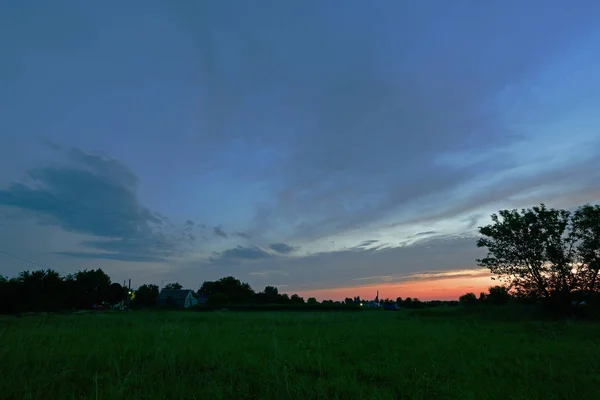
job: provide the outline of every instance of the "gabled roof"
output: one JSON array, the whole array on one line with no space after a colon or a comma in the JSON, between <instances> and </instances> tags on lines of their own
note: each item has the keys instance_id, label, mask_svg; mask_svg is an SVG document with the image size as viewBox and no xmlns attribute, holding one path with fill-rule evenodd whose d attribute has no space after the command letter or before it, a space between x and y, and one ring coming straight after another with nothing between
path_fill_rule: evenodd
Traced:
<instances>
[{"instance_id":1,"label":"gabled roof","mask_svg":"<svg viewBox=\"0 0 600 400\"><path fill-rule=\"evenodd\" d=\"M160 293L158 297L158 299L166 299L170 297L174 300L185 300L190 292L192 292L193 291L189 289L175 290L165 290L163 289Z\"/></svg>"}]
</instances>

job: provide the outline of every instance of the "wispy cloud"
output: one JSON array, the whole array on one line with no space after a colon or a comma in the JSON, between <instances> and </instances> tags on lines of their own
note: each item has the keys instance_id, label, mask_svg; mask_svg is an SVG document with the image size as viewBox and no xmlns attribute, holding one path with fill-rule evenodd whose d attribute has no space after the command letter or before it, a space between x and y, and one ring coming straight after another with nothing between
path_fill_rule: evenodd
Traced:
<instances>
[{"instance_id":1,"label":"wispy cloud","mask_svg":"<svg viewBox=\"0 0 600 400\"><path fill-rule=\"evenodd\" d=\"M269 248L274 251L281 254L289 254L296 250L295 249L295 248L291 246L284 243L274 243L269 245Z\"/></svg>"},{"instance_id":2,"label":"wispy cloud","mask_svg":"<svg viewBox=\"0 0 600 400\"><path fill-rule=\"evenodd\" d=\"M243 261L253 261L271 258L272 255L261 248L257 246L248 247L238 246L237 247L228 249L221 252L215 252L213 256L209 258L209 261L214 264L221 264L228 265L232 263L236 264Z\"/></svg>"},{"instance_id":3,"label":"wispy cloud","mask_svg":"<svg viewBox=\"0 0 600 400\"><path fill-rule=\"evenodd\" d=\"M250 275L258 276L262 277L281 276L288 276L289 274L290 273L284 271L278 270L268 270L264 271L255 271L250 273Z\"/></svg>"},{"instance_id":4,"label":"wispy cloud","mask_svg":"<svg viewBox=\"0 0 600 400\"><path fill-rule=\"evenodd\" d=\"M378 282L389 282L393 280L393 276L389 275L385 275L387 276L379 276L367 277L355 278L354 281L359 281Z\"/></svg>"},{"instance_id":5,"label":"wispy cloud","mask_svg":"<svg viewBox=\"0 0 600 400\"><path fill-rule=\"evenodd\" d=\"M228 238L228 236L226 232L224 232L222 228L218 226L217 226L213 228L213 231L215 235L223 238Z\"/></svg>"},{"instance_id":6,"label":"wispy cloud","mask_svg":"<svg viewBox=\"0 0 600 400\"><path fill-rule=\"evenodd\" d=\"M93 252L95 253L87 252L68 252L64 251L62 252L53 252L53 254L61 255L71 257L85 259L101 259L122 261L129 262L163 262L168 261L164 258L157 257L123 253L103 253Z\"/></svg>"}]
</instances>

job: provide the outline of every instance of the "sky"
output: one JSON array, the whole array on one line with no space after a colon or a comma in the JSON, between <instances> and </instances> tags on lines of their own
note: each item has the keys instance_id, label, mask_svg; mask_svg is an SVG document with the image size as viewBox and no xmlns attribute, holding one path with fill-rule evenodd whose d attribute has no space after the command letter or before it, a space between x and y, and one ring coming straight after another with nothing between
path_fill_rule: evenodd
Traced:
<instances>
[{"instance_id":1,"label":"sky","mask_svg":"<svg viewBox=\"0 0 600 400\"><path fill-rule=\"evenodd\" d=\"M131 278L133 286L176 282L195 290L204 281L232 275L259 290L273 284L283 292L334 300L350 296L395 298L454 299L468 291L480 292L494 283L474 260L486 253L476 247L477 227L489 223L489 215L499 209L529 207L543 202L552 207L570 208L600 201L600 5L597 1L515 0L399 1L395 0L257 1L25 1L9 0L0 14L0 272L11 277L26 269L52 268L64 273L100 267L118 282Z\"/></svg>"}]
</instances>

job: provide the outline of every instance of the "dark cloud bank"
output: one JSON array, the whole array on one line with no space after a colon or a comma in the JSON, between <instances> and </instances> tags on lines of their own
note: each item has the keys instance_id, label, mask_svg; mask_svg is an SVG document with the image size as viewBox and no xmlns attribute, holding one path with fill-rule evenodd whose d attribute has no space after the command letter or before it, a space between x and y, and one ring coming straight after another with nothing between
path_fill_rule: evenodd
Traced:
<instances>
[{"instance_id":1,"label":"dark cloud bank","mask_svg":"<svg viewBox=\"0 0 600 400\"><path fill-rule=\"evenodd\" d=\"M25 181L12 183L9 187L0 191L0 205L13 207L26 212L37 219L39 223L56 225L66 231L87 235L94 237L80 243L90 251L57 251L56 254L87 259L101 259L147 262L164 261L166 257L181 253L186 245L195 240L189 231L191 220L187 223L183 230L177 230L167 218L142 206L136 194L138 179L127 167L113 159L85 152L76 148L72 148L66 152L68 162L62 165L53 165L31 169Z\"/></svg>"}]
</instances>

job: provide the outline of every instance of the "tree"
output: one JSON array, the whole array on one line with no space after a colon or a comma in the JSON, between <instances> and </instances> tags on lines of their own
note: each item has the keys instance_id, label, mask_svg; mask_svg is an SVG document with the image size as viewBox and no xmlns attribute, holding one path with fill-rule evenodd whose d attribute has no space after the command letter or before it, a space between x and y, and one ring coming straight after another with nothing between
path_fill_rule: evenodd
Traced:
<instances>
[{"instance_id":1,"label":"tree","mask_svg":"<svg viewBox=\"0 0 600 400\"><path fill-rule=\"evenodd\" d=\"M78 271L74 276L74 280L76 300L76 304L77 308L88 308L96 304L100 304L108 299L110 291L111 278L101 269L89 270Z\"/></svg>"},{"instance_id":2,"label":"tree","mask_svg":"<svg viewBox=\"0 0 600 400\"><path fill-rule=\"evenodd\" d=\"M23 298L23 290L22 285L18 278L8 279L3 277L0 280L0 314L8 314L26 311L26 304L18 300L19 299Z\"/></svg>"},{"instance_id":3,"label":"tree","mask_svg":"<svg viewBox=\"0 0 600 400\"><path fill-rule=\"evenodd\" d=\"M421 308L423 307L423 303L417 298L413 298L412 301L412 308Z\"/></svg>"},{"instance_id":4,"label":"tree","mask_svg":"<svg viewBox=\"0 0 600 400\"><path fill-rule=\"evenodd\" d=\"M257 297L254 291L248 283L244 283L237 279L231 276L220 279L216 281L207 281L203 283L198 292L199 295L207 295L211 304L245 304L250 303Z\"/></svg>"},{"instance_id":5,"label":"tree","mask_svg":"<svg viewBox=\"0 0 600 400\"><path fill-rule=\"evenodd\" d=\"M318 302L315 297L311 297L307 299L307 304L312 305L318 304Z\"/></svg>"},{"instance_id":6,"label":"tree","mask_svg":"<svg viewBox=\"0 0 600 400\"><path fill-rule=\"evenodd\" d=\"M290 299L291 303L298 304L304 304L304 299L300 296L297 294L293 294Z\"/></svg>"},{"instance_id":7,"label":"tree","mask_svg":"<svg viewBox=\"0 0 600 400\"><path fill-rule=\"evenodd\" d=\"M175 283L170 283L164 286L163 290L180 290L184 287L182 285L177 282L173 282Z\"/></svg>"},{"instance_id":8,"label":"tree","mask_svg":"<svg viewBox=\"0 0 600 400\"><path fill-rule=\"evenodd\" d=\"M397 297L396 302L397 305L400 306L403 304L403 300L402 297Z\"/></svg>"},{"instance_id":9,"label":"tree","mask_svg":"<svg viewBox=\"0 0 600 400\"><path fill-rule=\"evenodd\" d=\"M147 307L151 307L156 305L156 301L159 294L159 288L157 285L149 284L144 284L139 287L135 292L135 303Z\"/></svg>"},{"instance_id":10,"label":"tree","mask_svg":"<svg viewBox=\"0 0 600 400\"><path fill-rule=\"evenodd\" d=\"M59 273L50 269L45 270L24 271L19 274L18 280L22 295L22 300L26 309L30 311L55 311L64 308L66 300L65 292L62 278Z\"/></svg>"},{"instance_id":11,"label":"tree","mask_svg":"<svg viewBox=\"0 0 600 400\"><path fill-rule=\"evenodd\" d=\"M478 247L488 248L486 257L477 260L479 266L486 267L520 297L533 297L543 299L545 303L558 311L569 311L573 292L590 294L599 290L598 274L600 270L600 206L585 205L578 208L575 212L547 207L543 204L530 209L514 210L502 210L491 216L492 224L478 228L482 236L477 243Z\"/></svg>"},{"instance_id":12,"label":"tree","mask_svg":"<svg viewBox=\"0 0 600 400\"><path fill-rule=\"evenodd\" d=\"M120 284L116 282L109 285L109 291L108 300L109 304L114 305L126 299L128 294L127 289Z\"/></svg>"},{"instance_id":13,"label":"tree","mask_svg":"<svg viewBox=\"0 0 600 400\"><path fill-rule=\"evenodd\" d=\"M486 296L486 302L495 305L503 305L507 303L510 299L510 294L507 288L503 286L493 286L488 289L489 293Z\"/></svg>"},{"instance_id":14,"label":"tree","mask_svg":"<svg viewBox=\"0 0 600 400\"><path fill-rule=\"evenodd\" d=\"M283 293L285 294L280 294L278 300L278 304L289 304L291 300L288 295L288 294Z\"/></svg>"},{"instance_id":15,"label":"tree","mask_svg":"<svg viewBox=\"0 0 600 400\"><path fill-rule=\"evenodd\" d=\"M459 303L463 305L470 306L476 305L477 303L477 298L475 294L471 292L469 292L459 297Z\"/></svg>"},{"instance_id":16,"label":"tree","mask_svg":"<svg viewBox=\"0 0 600 400\"><path fill-rule=\"evenodd\" d=\"M256 294L256 298L258 303L260 303L275 304L279 302L279 298L280 296L277 288L272 286L266 286L264 290L263 291Z\"/></svg>"}]
</instances>

